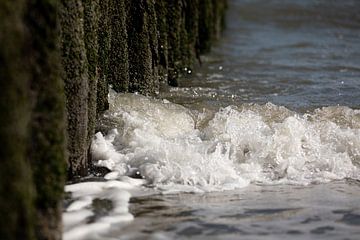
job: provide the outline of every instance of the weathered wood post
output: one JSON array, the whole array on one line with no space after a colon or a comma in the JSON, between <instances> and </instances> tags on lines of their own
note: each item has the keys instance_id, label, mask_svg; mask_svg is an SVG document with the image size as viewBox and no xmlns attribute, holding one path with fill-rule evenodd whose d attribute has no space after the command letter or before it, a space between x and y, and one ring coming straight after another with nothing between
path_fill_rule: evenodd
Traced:
<instances>
[{"instance_id":1,"label":"weathered wood post","mask_svg":"<svg viewBox=\"0 0 360 240\"><path fill-rule=\"evenodd\" d=\"M0 86L2 92L0 96L0 215L0 239L61 239L61 211L64 183L67 174L70 180L87 174L89 163L88 149L95 129L96 117L108 108L108 84L112 84L117 91L127 91L153 95L159 92L159 82L167 82L171 85L177 85L177 78L184 67L191 67L199 53L209 50L211 42L218 37L223 23L226 0L176 0L172 1L160 0L93 0L54 1L50 0L2 0L0 4Z\"/></svg>"},{"instance_id":2,"label":"weathered wood post","mask_svg":"<svg viewBox=\"0 0 360 240\"><path fill-rule=\"evenodd\" d=\"M129 66L129 78L130 76L129 89L130 92L139 92L145 94L149 94L157 92L159 88L158 65L158 47L156 26L155 3L153 0L141 0L137 1L127 0L127 21L126 23L128 36Z\"/></svg>"},{"instance_id":3,"label":"weathered wood post","mask_svg":"<svg viewBox=\"0 0 360 240\"><path fill-rule=\"evenodd\" d=\"M126 22L126 13L125 4L124 0L110 0L109 10L110 20L110 43L109 60L108 81L113 87L115 91L120 92L125 92L129 90L129 59L127 38L128 38Z\"/></svg>"},{"instance_id":4,"label":"weathered wood post","mask_svg":"<svg viewBox=\"0 0 360 240\"><path fill-rule=\"evenodd\" d=\"M66 172L65 167L66 159L65 142L65 103L63 83L60 77L59 38L57 15L58 6L55 1L45 0L34 0L32 1L1 1L0 6L0 28L2 32L0 36L0 70L1 88L4 92L1 96L0 110L1 114L0 139L2 146L0 152L1 166L0 181L1 191L0 210L2 214L0 235L0 239L62 239L61 222L61 211L64 181Z\"/></svg>"},{"instance_id":5,"label":"weathered wood post","mask_svg":"<svg viewBox=\"0 0 360 240\"><path fill-rule=\"evenodd\" d=\"M25 20L28 32L27 43L27 69L30 75L30 89L32 104L31 112L30 129L28 141L28 159L31 164L33 172L33 179L35 186L35 208L36 217L35 222L36 226L35 231L37 239L61 239L62 235L61 220L63 188L64 187L66 171L66 150L65 131L66 127L65 116L65 105L64 86L60 74L59 33L57 16L58 6L56 2L49 0L35 0L27 2L27 11L25 15Z\"/></svg>"},{"instance_id":6,"label":"weathered wood post","mask_svg":"<svg viewBox=\"0 0 360 240\"><path fill-rule=\"evenodd\" d=\"M88 68L88 82L89 86L88 99L88 138L87 145L90 146L92 138L94 134L97 116L97 89L99 76L98 67L98 54L99 44L98 39L99 17L99 0L82 0L84 8L84 38Z\"/></svg>"},{"instance_id":7,"label":"weathered wood post","mask_svg":"<svg viewBox=\"0 0 360 240\"><path fill-rule=\"evenodd\" d=\"M108 109L109 106L107 98L108 92L108 77L109 61L110 41L111 33L110 28L111 26L109 10L110 8L110 0L101 0L99 3L99 20L97 32L98 38L98 66L99 77L97 85L97 115L98 115Z\"/></svg>"},{"instance_id":8,"label":"weathered wood post","mask_svg":"<svg viewBox=\"0 0 360 240\"><path fill-rule=\"evenodd\" d=\"M0 239L34 239L34 196L31 167L26 157L28 137L28 128L31 116L30 97L29 91L30 79L28 71L24 69L25 33L25 27L22 20L26 10L24 1L18 0L0 1L0 87L2 92L0 95L0 142L1 146L0 151L0 213L2 217L0 219ZM19 226L23 226L20 230Z\"/></svg>"},{"instance_id":9,"label":"weathered wood post","mask_svg":"<svg viewBox=\"0 0 360 240\"><path fill-rule=\"evenodd\" d=\"M81 0L68 1L66 0L60 0L60 7L61 41L62 64L63 68L63 80L65 84L65 88L68 126L67 128L68 136L68 149L69 153L68 168L69 177L80 176L86 175L88 166L88 107L89 85L88 61L86 55L86 50L84 40L84 27L83 23L84 15L84 9Z\"/></svg>"}]
</instances>

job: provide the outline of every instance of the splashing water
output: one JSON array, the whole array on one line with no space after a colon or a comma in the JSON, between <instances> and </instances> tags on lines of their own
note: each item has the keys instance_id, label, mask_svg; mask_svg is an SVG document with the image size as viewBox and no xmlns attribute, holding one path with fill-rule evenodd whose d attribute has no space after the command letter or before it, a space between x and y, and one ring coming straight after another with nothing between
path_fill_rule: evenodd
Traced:
<instances>
[{"instance_id":1,"label":"splashing water","mask_svg":"<svg viewBox=\"0 0 360 240\"><path fill-rule=\"evenodd\" d=\"M222 39L209 55L202 58L204 64L179 82L179 87L166 89L160 93L159 98L171 100L158 100L137 95L110 93L110 108L103 117L91 148L94 164L108 168L112 171L102 179L66 186L66 192L72 195L64 211L64 239L240 239L358 239L360 219L360 113L359 109L360 89L359 0L338 1L263 1L229 0L227 28ZM200 194L188 194L184 192L194 192Z\"/></svg>"},{"instance_id":2,"label":"splashing water","mask_svg":"<svg viewBox=\"0 0 360 240\"><path fill-rule=\"evenodd\" d=\"M202 191L225 190L240 188L254 182L265 184L276 184L281 183L305 185L316 182L327 182L331 180L348 178L360 179L359 165L360 161L360 111L344 107L328 107L316 110L312 113L301 115L270 103L263 105L251 104L221 108L216 112L203 110L202 112L194 111L168 101L153 99L138 95L110 93L110 109L105 116L103 122L108 127L115 127L105 136L100 132L95 135L91 150L97 165L106 167L113 171L109 177L130 174L135 168L148 183L166 191Z\"/></svg>"},{"instance_id":3,"label":"splashing water","mask_svg":"<svg viewBox=\"0 0 360 240\"><path fill-rule=\"evenodd\" d=\"M184 107L166 100L155 99L135 94L118 94L111 90L109 97L110 108L103 117L101 126L102 132L98 132L94 137L91 148L92 157L96 166L108 168L111 172L104 176L106 182L85 182L66 186L66 192L71 193L73 201L67 206L64 215L64 239L104 239L104 235L119 236L118 230L126 227L129 221L133 221L134 217L129 211L130 196L140 197L157 194L192 193L205 193L238 189L242 189L252 183L262 186L280 185L278 192L286 185L304 186L314 183L323 183L345 179L355 181L360 180L360 111L345 107L326 107L303 114L296 113L284 107L271 104L248 104L232 105L215 110L204 108L200 111ZM196 226L185 222L179 224L179 235L192 233ZM259 206L265 210L254 209L255 213L267 214L271 210L263 207L267 204ZM356 217L349 222L357 221L357 212L349 211L344 216ZM217 225L201 224L199 229L214 229ZM232 230L226 225L219 225L224 233ZM155 239L171 239L178 235L164 237L155 235ZM332 228L320 226L312 232L317 232ZM222 205L217 216L223 211L233 212ZM174 221L166 210L163 215L170 221ZM286 190L285 194L294 195L293 191ZM209 216L213 215L211 208L206 211ZM216 196L224 201L230 201L225 197ZM147 221L142 227L148 228ZM340 197L332 197L335 202ZM281 199L280 204L287 200Z\"/></svg>"}]
</instances>

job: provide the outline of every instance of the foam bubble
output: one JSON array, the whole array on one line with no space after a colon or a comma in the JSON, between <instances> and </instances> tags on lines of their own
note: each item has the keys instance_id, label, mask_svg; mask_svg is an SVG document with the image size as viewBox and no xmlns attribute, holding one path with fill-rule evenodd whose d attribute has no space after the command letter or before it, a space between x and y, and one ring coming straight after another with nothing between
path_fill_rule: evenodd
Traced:
<instances>
[{"instance_id":1,"label":"foam bubble","mask_svg":"<svg viewBox=\"0 0 360 240\"><path fill-rule=\"evenodd\" d=\"M64 190L72 195L73 202L66 207L63 214L64 230L63 237L65 240L80 239L88 239L90 235L95 239L94 235L100 234L108 231L114 226L120 227L121 225L133 220L133 216L128 211L128 203L131 195L128 191L136 188L137 184L133 183L130 181L109 181L105 182L87 182L67 185ZM107 207L112 209L106 216L96 216L96 210L93 205L97 201L106 201Z\"/></svg>"},{"instance_id":2,"label":"foam bubble","mask_svg":"<svg viewBox=\"0 0 360 240\"><path fill-rule=\"evenodd\" d=\"M104 122L107 127L115 127L106 135L97 132L92 145L92 153L97 164L106 167L115 172L111 176L124 175L131 175L131 171L136 170L152 185L167 192L186 191L208 191L240 188L251 182L267 184L283 183L298 184L309 184L313 182L325 182L335 179L352 178L359 179L360 145L359 131L360 117L359 111L341 107L332 107L320 109L311 114L300 115L285 108L271 104L261 105L251 104L222 108L216 112L207 111L197 112L173 103L131 94L116 94L111 91L110 102L110 109L104 117Z\"/></svg>"},{"instance_id":3,"label":"foam bubble","mask_svg":"<svg viewBox=\"0 0 360 240\"><path fill-rule=\"evenodd\" d=\"M347 178L360 179L360 111L344 107L327 107L302 115L269 103L264 105L246 104L221 108L216 111L205 109L201 111L193 111L179 105L134 94L117 94L110 92L110 107L102 120L104 129L108 129L106 134L98 132L94 137L91 148L92 157L96 165L105 167L111 170L104 178L105 182L89 182L67 185L65 191L71 193L73 202L68 205L63 215L64 223L64 239L101 239L101 234L116 229L132 220L133 216L128 211L128 204L131 193L142 195L152 194L156 191L165 194L184 192L201 193L211 191L231 190L244 187L251 183L266 184L309 184ZM111 201L111 210L103 216L97 216L94 201ZM153 188L143 188L144 183Z\"/></svg>"}]
</instances>

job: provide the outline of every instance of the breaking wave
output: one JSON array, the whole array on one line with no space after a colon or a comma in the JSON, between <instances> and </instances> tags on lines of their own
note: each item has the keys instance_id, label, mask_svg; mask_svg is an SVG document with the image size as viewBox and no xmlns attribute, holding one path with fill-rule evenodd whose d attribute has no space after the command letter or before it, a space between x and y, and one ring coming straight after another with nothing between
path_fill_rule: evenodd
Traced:
<instances>
[{"instance_id":1,"label":"breaking wave","mask_svg":"<svg viewBox=\"0 0 360 240\"><path fill-rule=\"evenodd\" d=\"M165 192L229 190L246 186L250 183L273 184L309 184L347 178L360 179L360 111L344 107L325 107L306 114L299 114L286 108L268 103L264 105L246 104L221 108L216 112L206 109L195 111L165 100L154 99L134 94L118 94L110 92L110 108L103 118L103 129L111 129L105 134L98 132L95 136L91 147L92 155L96 165L106 167L112 171L106 178L115 179L124 175L132 175L136 173L146 180L147 184L152 185Z\"/></svg>"}]
</instances>

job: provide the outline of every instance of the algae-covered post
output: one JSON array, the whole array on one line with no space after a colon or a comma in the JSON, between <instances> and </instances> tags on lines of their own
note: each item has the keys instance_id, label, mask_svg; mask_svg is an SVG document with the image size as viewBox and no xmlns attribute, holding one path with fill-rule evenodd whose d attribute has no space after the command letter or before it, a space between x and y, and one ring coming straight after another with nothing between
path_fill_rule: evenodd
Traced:
<instances>
[{"instance_id":1,"label":"algae-covered post","mask_svg":"<svg viewBox=\"0 0 360 240\"><path fill-rule=\"evenodd\" d=\"M88 99L88 146L92 138L92 134L95 130L97 110L97 87L99 75L98 70L98 35L97 31L99 26L99 0L82 0L84 8L84 39L86 51L87 60L88 64L88 82L89 86Z\"/></svg>"},{"instance_id":2,"label":"algae-covered post","mask_svg":"<svg viewBox=\"0 0 360 240\"><path fill-rule=\"evenodd\" d=\"M98 36L98 62L97 68L99 75L97 86L97 115L105 111L109 106L107 98L108 92L108 84L107 80L108 78L109 60L108 56L110 48L110 35L111 37L110 28L110 18L109 13L110 7L110 0L101 0L99 3L99 18L97 34Z\"/></svg>"},{"instance_id":3,"label":"algae-covered post","mask_svg":"<svg viewBox=\"0 0 360 240\"><path fill-rule=\"evenodd\" d=\"M137 92L147 95L155 95L159 90L160 81L166 81L174 87L178 84L177 80L185 68L191 68L199 54L209 50L212 42L216 39L219 34L226 4L226 0L177 0L173 1L157 0L142 0L138 1L124 0L112 0L96 1L80 0L68 2L63 0L60 6L60 13L62 65L64 69L64 76L68 124L69 178L86 175L90 163L87 154L94 131L95 118L108 107L107 98L109 83L118 92Z\"/></svg>"},{"instance_id":4,"label":"algae-covered post","mask_svg":"<svg viewBox=\"0 0 360 240\"><path fill-rule=\"evenodd\" d=\"M110 28L108 33L111 37L109 38L110 42L109 41L110 46L109 57L108 64L109 62L108 71L108 82L112 85L114 90L118 92L125 92L129 90L129 59L127 37L126 23L126 19L125 0L109 0L109 12ZM105 30L99 30L102 32Z\"/></svg>"},{"instance_id":5,"label":"algae-covered post","mask_svg":"<svg viewBox=\"0 0 360 240\"><path fill-rule=\"evenodd\" d=\"M56 15L58 6L56 2L49 0L28 1L25 19L27 30L27 39L26 43L27 51L27 70L30 75L31 109L31 117L29 125L30 130L28 140L28 156L33 172L33 179L35 186L36 232L36 239L60 239L62 234L61 223L61 217L63 189L65 178L66 155L65 152L66 145L65 136L65 105L64 86L60 74L59 34L57 17Z\"/></svg>"},{"instance_id":6,"label":"algae-covered post","mask_svg":"<svg viewBox=\"0 0 360 240\"><path fill-rule=\"evenodd\" d=\"M155 1L156 19L157 20L156 24L156 29L158 36L158 56L159 60L158 64L159 78L159 82L163 84L167 84L168 78L168 29L167 12L168 10L166 1Z\"/></svg>"},{"instance_id":7,"label":"algae-covered post","mask_svg":"<svg viewBox=\"0 0 360 240\"><path fill-rule=\"evenodd\" d=\"M0 174L0 239L61 239L61 204L66 174L69 180L87 175L90 162L88 152L98 116L108 108L108 85L112 84L115 90L121 92L137 92L148 95L155 95L159 90L160 81L164 84L177 85L177 79L183 68L190 67L194 63L199 52L210 49L210 43L218 34L224 13L225 0L220 1L206 0L141 0L137 1L127 0L78 0L68 1L34 0L30 1L18 0L2 0L0 4L0 84L2 91L0 98L0 159L1 163Z\"/></svg>"},{"instance_id":8,"label":"algae-covered post","mask_svg":"<svg viewBox=\"0 0 360 240\"><path fill-rule=\"evenodd\" d=\"M62 62L63 70L63 78L65 85L68 128L68 149L69 153L68 172L70 177L78 176L84 176L87 172L88 162L88 158L87 154L88 150L87 142L88 136L88 102L89 88L88 79L89 81L88 64L84 39L84 27L83 23L84 15L82 0L76 0L74 1L60 0L60 7L61 43Z\"/></svg>"},{"instance_id":9,"label":"algae-covered post","mask_svg":"<svg viewBox=\"0 0 360 240\"><path fill-rule=\"evenodd\" d=\"M60 69L58 41L59 35L57 17L57 4L53 1L1 1L0 6L0 75L2 92L0 102L1 119L0 134L1 148L0 152L1 166L0 180L1 192L0 208L1 213L0 239L61 239L61 211L66 159L65 148L65 102L63 82L60 77Z\"/></svg>"},{"instance_id":10,"label":"algae-covered post","mask_svg":"<svg viewBox=\"0 0 360 240\"><path fill-rule=\"evenodd\" d=\"M0 239L34 239L33 205L34 201L34 195L32 179L32 171L30 171L30 165L26 158L28 135L28 127L30 119L29 88L30 81L28 72L23 68L24 64L25 38L25 27L22 21L25 5L23 1L19 0L0 1L0 87L2 92L0 95L0 110L1 114L0 121L0 159L1 163L0 172Z\"/></svg>"},{"instance_id":11,"label":"algae-covered post","mask_svg":"<svg viewBox=\"0 0 360 240\"><path fill-rule=\"evenodd\" d=\"M157 44L156 19L154 11L155 2L151 0L141 0L137 1L127 0L127 21L126 21L128 36L129 58L129 75L130 79L129 86L129 91L134 92L139 92L145 94L152 94L158 91L159 83L157 68L158 57Z\"/></svg>"},{"instance_id":12,"label":"algae-covered post","mask_svg":"<svg viewBox=\"0 0 360 240\"><path fill-rule=\"evenodd\" d=\"M199 0L187 0L186 3L184 10L185 12L185 28L186 32L187 40L184 45L186 51L185 56L187 60L188 66L186 67L191 67L194 63L197 58L199 58L198 46L199 28Z\"/></svg>"}]
</instances>

